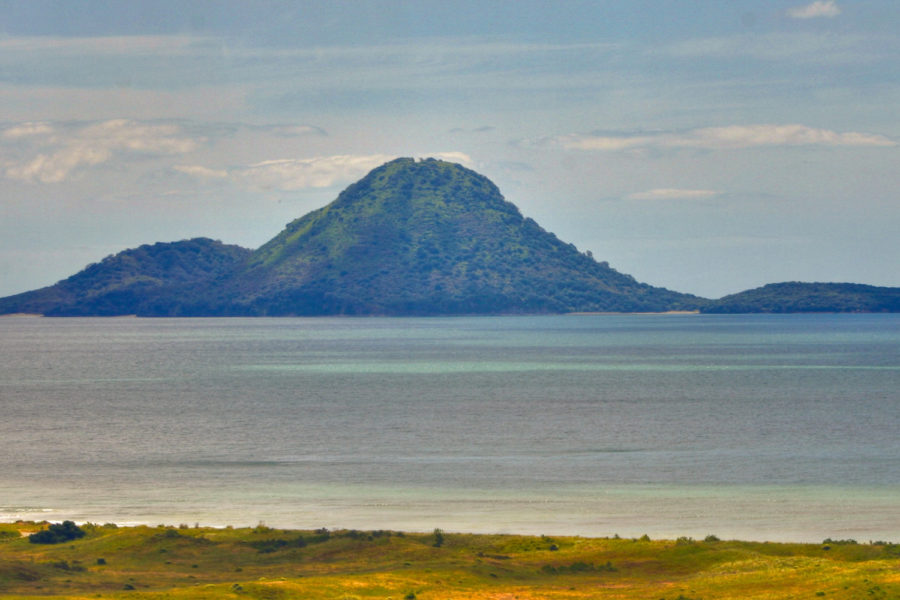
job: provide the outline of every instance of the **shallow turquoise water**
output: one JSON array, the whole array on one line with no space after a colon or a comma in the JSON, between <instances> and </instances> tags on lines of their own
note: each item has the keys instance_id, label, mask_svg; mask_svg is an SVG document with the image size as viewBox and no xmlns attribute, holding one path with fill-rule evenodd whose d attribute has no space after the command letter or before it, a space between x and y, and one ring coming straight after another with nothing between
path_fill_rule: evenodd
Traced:
<instances>
[{"instance_id":1,"label":"shallow turquoise water","mask_svg":"<svg viewBox=\"0 0 900 600\"><path fill-rule=\"evenodd\" d=\"M900 315L840 315L740 316L656 315L409 319L0 319L0 465L0 518L253 525L260 521L277 526L464 530L597 535L706 536L818 541L825 537L900 540Z\"/></svg>"}]
</instances>

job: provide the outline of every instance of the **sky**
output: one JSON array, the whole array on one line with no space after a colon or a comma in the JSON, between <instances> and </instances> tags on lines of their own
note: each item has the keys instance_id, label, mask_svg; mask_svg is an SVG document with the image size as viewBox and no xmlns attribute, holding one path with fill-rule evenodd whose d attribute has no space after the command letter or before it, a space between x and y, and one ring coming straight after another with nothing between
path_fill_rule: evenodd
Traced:
<instances>
[{"instance_id":1,"label":"sky","mask_svg":"<svg viewBox=\"0 0 900 600\"><path fill-rule=\"evenodd\" d=\"M204 236L255 249L279 232L286 223L333 200L341 190L384 162L400 156L435 157L458 162L489 177L520 211L563 240L643 282L712 298L779 281L844 281L900 287L900 3L895 0L666 0L368 1L0 0L0 297L50 285L111 254L148 243Z\"/></svg>"}]
</instances>

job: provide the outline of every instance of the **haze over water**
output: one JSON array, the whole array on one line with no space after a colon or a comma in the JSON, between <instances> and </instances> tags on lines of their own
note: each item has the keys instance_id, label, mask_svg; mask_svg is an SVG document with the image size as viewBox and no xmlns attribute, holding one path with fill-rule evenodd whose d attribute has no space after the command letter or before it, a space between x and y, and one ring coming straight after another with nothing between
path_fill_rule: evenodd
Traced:
<instances>
[{"instance_id":1,"label":"haze over water","mask_svg":"<svg viewBox=\"0 0 900 600\"><path fill-rule=\"evenodd\" d=\"M667 537L715 535L748 539L820 541L826 537L900 541L900 315L802 315L774 316L626 315L412 319L0 319L0 520L38 519L130 523L268 524L281 527L428 530Z\"/></svg>"}]
</instances>

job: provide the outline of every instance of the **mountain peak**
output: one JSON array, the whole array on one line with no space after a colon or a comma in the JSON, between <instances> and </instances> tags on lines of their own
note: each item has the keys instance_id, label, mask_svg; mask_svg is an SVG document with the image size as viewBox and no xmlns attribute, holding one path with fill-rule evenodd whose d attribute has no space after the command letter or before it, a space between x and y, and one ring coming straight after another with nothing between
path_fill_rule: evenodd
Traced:
<instances>
[{"instance_id":1,"label":"mountain peak","mask_svg":"<svg viewBox=\"0 0 900 600\"><path fill-rule=\"evenodd\" d=\"M433 159L400 158L382 165L343 191L335 201L294 221L250 257L248 269L229 283L224 297L239 314L432 314L663 310L690 305L693 298L638 283L579 252L522 215L487 177L454 163Z\"/></svg>"},{"instance_id":2,"label":"mountain peak","mask_svg":"<svg viewBox=\"0 0 900 600\"><path fill-rule=\"evenodd\" d=\"M437 200L445 205L465 205L478 199L481 203L505 204L505 210L518 213L518 209L510 203L505 202L498 188L486 177L459 164L431 158L416 160L412 158L398 158L373 170L362 179L342 192L333 204L338 205L363 199L377 200L391 200L395 203L400 202L426 203Z\"/></svg>"}]
</instances>

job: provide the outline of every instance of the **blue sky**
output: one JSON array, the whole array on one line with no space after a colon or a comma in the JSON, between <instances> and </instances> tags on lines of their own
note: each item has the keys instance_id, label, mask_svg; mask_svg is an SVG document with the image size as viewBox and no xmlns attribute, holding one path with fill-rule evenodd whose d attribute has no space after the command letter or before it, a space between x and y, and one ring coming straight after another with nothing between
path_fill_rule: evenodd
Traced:
<instances>
[{"instance_id":1,"label":"blue sky","mask_svg":"<svg viewBox=\"0 0 900 600\"><path fill-rule=\"evenodd\" d=\"M519 209L556 235L642 281L712 298L775 281L850 281L898 287L900 247L900 4L893 0L743 1L435 2L73 1L0 1L0 296L54 283L109 254L145 243L206 236L250 247L260 246L291 220L325 204L370 169L397 156L437 156L462 163L490 177Z\"/></svg>"}]
</instances>

